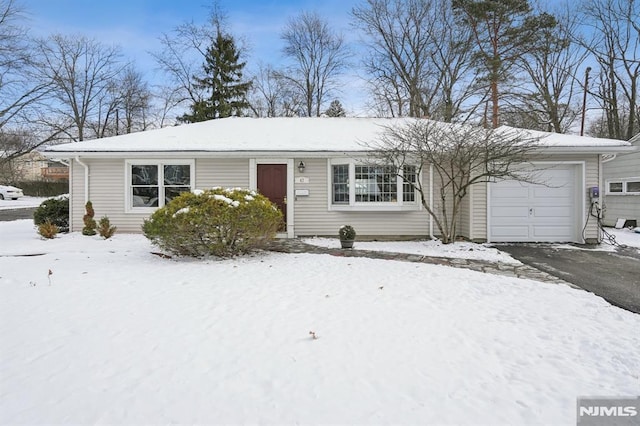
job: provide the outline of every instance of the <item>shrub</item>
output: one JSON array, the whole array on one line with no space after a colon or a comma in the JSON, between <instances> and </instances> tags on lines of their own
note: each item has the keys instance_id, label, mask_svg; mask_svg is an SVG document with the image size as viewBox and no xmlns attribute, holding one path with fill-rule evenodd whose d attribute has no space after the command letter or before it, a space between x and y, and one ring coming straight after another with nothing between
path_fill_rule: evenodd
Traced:
<instances>
[{"instance_id":1,"label":"shrub","mask_svg":"<svg viewBox=\"0 0 640 426\"><path fill-rule=\"evenodd\" d=\"M87 201L86 206L85 204L86 213L83 217L84 226L82 230L82 234L88 236L92 236L96 234L97 223L94 219L95 213L91 201Z\"/></svg>"},{"instance_id":2,"label":"shrub","mask_svg":"<svg viewBox=\"0 0 640 426\"><path fill-rule=\"evenodd\" d=\"M59 232L59 231L58 227L54 224L48 221L45 222L38 225L38 234L42 236L43 238L48 239L53 239Z\"/></svg>"},{"instance_id":3,"label":"shrub","mask_svg":"<svg viewBox=\"0 0 640 426\"><path fill-rule=\"evenodd\" d=\"M98 232L100 236L106 239L110 238L116 233L117 227L111 225L108 216L103 216L98 223Z\"/></svg>"},{"instance_id":4,"label":"shrub","mask_svg":"<svg viewBox=\"0 0 640 426\"><path fill-rule=\"evenodd\" d=\"M222 257L228 257L249 252L262 247L274 237L282 222L282 214L267 198L252 191L240 189L227 189L216 188L205 191L196 190L192 193L184 193L174 199L164 207L155 211L143 225L143 233L155 245L176 255L198 257L210 255Z\"/></svg>"},{"instance_id":5,"label":"shrub","mask_svg":"<svg viewBox=\"0 0 640 426\"><path fill-rule=\"evenodd\" d=\"M46 199L40 205L34 212L34 223L37 227L47 222L48 222L56 226L60 232L69 232L69 199L67 195Z\"/></svg>"},{"instance_id":6,"label":"shrub","mask_svg":"<svg viewBox=\"0 0 640 426\"><path fill-rule=\"evenodd\" d=\"M339 228L339 236L340 240L354 240L356 236L356 232L354 228L352 226L348 225L344 225Z\"/></svg>"}]
</instances>

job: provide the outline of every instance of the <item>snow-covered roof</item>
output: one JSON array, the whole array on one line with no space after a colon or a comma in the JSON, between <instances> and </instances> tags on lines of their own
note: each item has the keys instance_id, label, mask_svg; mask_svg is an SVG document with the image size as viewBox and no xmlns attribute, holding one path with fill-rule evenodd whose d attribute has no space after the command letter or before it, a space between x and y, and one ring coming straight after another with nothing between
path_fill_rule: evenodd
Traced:
<instances>
[{"instance_id":1,"label":"snow-covered roof","mask_svg":"<svg viewBox=\"0 0 640 426\"><path fill-rule=\"evenodd\" d=\"M387 127L414 122L419 119L409 118L248 118L239 118L233 117L171 127L93 140L51 146L46 149L47 154L60 157L62 153L71 154L95 153L170 152L355 152L368 150L364 144L378 139ZM534 137L540 137L541 146L558 147L583 147L599 148L628 147L629 143L623 141L528 131ZM506 132L511 128L502 127Z\"/></svg>"}]
</instances>

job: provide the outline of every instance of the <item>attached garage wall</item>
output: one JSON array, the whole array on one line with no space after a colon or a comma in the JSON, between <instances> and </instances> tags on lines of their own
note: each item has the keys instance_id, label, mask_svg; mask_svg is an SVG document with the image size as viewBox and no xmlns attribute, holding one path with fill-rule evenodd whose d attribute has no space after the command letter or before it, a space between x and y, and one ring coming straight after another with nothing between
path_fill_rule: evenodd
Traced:
<instances>
[{"instance_id":1,"label":"attached garage wall","mask_svg":"<svg viewBox=\"0 0 640 426\"><path fill-rule=\"evenodd\" d=\"M521 193L517 190L519 182L491 184L489 191L490 197L487 223L493 230L489 229L488 236L489 241L570 241L581 242L586 215L590 207L590 202L586 193L587 189L592 186L598 186L598 155L554 157L552 162L548 159L541 159L537 166L550 169L542 175L552 176L548 188L540 185L534 186L526 184L521 184ZM583 232L586 241L596 241L598 234L596 220L592 216ZM567 171L573 172L572 188L555 186L563 175L567 178ZM526 237L522 235L523 227L527 223L532 226ZM524 216L519 230L515 218L519 214ZM539 197L538 201L522 199L527 194ZM572 226L571 236L567 236L567 219ZM571 217L562 219L562 216L567 214L569 203L571 207ZM513 192L513 202L509 203L507 198L509 190ZM474 211L474 223L481 225L481 217L477 217ZM501 215L504 215L504 227L500 228ZM530 219L527 219L530 208L533 208ZM513 224L513 228L509 230L509 219ZM565 229L560 228L564 219ZM512 211L507 210L511 205ZM503 191L498 195L496 191ZM559 227L554 230L554 225Z\"/></svg>"}]
</instances>

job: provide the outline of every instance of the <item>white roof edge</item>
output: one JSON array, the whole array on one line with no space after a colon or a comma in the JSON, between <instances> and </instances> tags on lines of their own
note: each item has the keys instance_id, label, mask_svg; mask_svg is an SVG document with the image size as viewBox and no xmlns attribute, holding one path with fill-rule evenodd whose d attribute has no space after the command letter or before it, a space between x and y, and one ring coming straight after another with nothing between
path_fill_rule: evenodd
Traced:
<instances>
[{"instance_id":1,"label":"white roof edge","mask_svg":"<svg viewBox=\"0 0 640 426\"><path fill-rule=\"evenodd\" d=\"M590 154L604 154L627 153L634 152L638 148L630 145L621 145L619 146L542 146L536 149L537 152L548 152L556 154L581 154L585 153Z\"/></svg>"},{"instance_id":2,"label":"white roof edge","mask_svg":"<svg viewBox=\"0 0 640 426\"><path fill-rule=\"evenodd\" d=\"M77 157L90 158L111 158L115 157L130 158L158 157L159 158L186 158L201 157L236 158L280 158L284 157L305 158L319 158L353 156L362 156L370 150L354 151L349 151L48 151L44 154L49 158L73 158Z\"/></svg>"}]
</instances>

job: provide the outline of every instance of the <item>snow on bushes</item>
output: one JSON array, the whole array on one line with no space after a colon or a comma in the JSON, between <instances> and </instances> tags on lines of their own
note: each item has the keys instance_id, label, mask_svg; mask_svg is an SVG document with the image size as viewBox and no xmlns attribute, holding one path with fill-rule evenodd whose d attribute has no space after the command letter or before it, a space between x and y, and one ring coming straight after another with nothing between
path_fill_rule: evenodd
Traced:
<instances>
[{"instance_id":1,"label":"snow on bushes","mask_svg":"<svg viewBox=\"0 0 640 426\"><path fill-rule=\"evenodd\" d=\"M34 211L34 224L37 226L47 223L55 225L59 232L63 232L65 233L69 231L69 201L68 194L64 196L61 196L50 198L42 202L38 208Z\"/></svg>"},{"instance_id":2,"label":"snow on bushes","mask_svg":"<svg viewBox=\"0 0 640 426\"><path fill-rule=\"evenodd\" d=\"M249 252L263 247L265 243L274 238L282 223L282 214L267 198L252 191L236 188L230 189L215 188L208 190L195 190L190 193L184 193L153 213L143 224L143 233L153 244L175 255L196 257L209 256L228 257Z\"/></svg>"}]
</instances>

